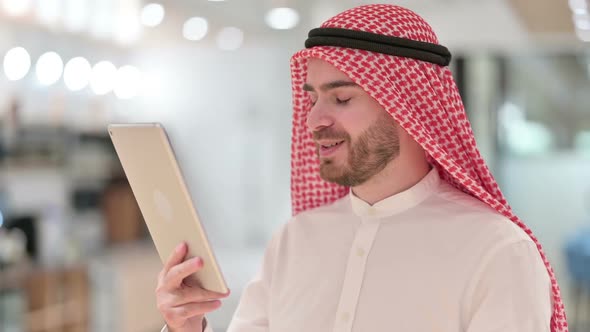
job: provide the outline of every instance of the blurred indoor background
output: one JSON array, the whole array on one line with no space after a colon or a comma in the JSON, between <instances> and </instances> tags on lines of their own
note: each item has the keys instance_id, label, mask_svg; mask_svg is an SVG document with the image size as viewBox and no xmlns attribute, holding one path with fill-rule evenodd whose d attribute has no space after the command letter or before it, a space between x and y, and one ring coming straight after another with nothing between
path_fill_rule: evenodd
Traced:
<instances>
[{"instance_id":1,"label":"blurred indoor background","mask_svg":"<svg viewBox=\"0 0 590 332\"><path fill-rule=\"evenodd\" d=\"M291 108L289 57L302 47L308 30L340 11L369 1L353 0L165 0L158 2L133 0L0 0L0 219L0 331L157 331L164 324L155 306L154 288L161 265L105 129L110 122L160 122L166 127L194 199L232 293L220 309L208 317L216 331L225 331L244 287L259 266L262 252L271 234L290 217L289 175ZM560 282L572 331L590 331L590 85L590 2L583 0L558 1L548 0L402 0L388 2L403 5L425 17L454 56L452 66L481 150L516 213L534 230L546 251Z\"/></svg>"}]
</instances>

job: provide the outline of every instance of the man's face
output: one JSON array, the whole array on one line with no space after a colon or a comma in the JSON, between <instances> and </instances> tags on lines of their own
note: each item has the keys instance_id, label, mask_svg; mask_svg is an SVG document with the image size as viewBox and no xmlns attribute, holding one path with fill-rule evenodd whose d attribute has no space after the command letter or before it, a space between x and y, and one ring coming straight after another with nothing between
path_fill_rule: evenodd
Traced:
<instances>
[{"instance_id":1,"label":"man's face","mask_svg":"<svg viewBox=\"0 0 590 332\"><path fill-rule=\"evenodd\" d=\"M391 116L371 97L345 74L330 64L322 60L311 58L308 64L307 81L303 89L309 92L313 105L307 119L307 124L317 146L317 152L320 159L320 175L324 180L352 187L360 185L384 169L387 164L399 155L400 147L397 125Z\"/></svg>"}]
</instances>

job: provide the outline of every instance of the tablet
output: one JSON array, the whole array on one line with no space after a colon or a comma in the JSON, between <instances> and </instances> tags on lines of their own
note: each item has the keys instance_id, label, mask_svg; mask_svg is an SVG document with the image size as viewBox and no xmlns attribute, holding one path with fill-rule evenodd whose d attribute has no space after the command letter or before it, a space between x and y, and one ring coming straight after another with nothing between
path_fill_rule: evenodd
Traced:
<instances>
[{"instance_id":1,"label":"tablet","mask_svg":"<svg viewBox=\"0 0 590 332\"><path fill-rule=\"evenodd\" d=\"M203 268L189 278L193 278L205 289L221 293L228 292L227 286L197 213L163 126L156 123L148 124L112 124L108 126L109 134L147 226L160 258L164 262L168 259L178 244L183 241L187 243L189 250L186 259L197 256L202 258L204 262Z\"/></svg>"}]
</instances>

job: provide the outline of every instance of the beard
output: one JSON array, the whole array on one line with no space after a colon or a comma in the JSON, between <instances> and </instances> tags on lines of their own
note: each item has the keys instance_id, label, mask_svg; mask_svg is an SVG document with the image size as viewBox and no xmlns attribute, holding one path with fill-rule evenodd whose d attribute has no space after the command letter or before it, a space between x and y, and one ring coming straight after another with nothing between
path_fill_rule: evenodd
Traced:
<instances>
[{"instance_id":1,"label":"beard","mask_svg":"<svg viewBox=\"0 0 590 332\"><path fill-rule=\"evenodd\" d=\"M353 187L362 184L383 170L389 162L396 158L400 152L400 146L399 137L394 121L389 114L385 114L386 118L381 118L366 129L353 141L347 132L330 129L325 129L321 131L313 133L314 139L328 139L341 140L348 144L348 157L345 163L340 164L332 158L325 158L320 160L320 177L326 181L349 187ZM317 151L319 157L319 145Z\"/></svg>"}]
</instances>

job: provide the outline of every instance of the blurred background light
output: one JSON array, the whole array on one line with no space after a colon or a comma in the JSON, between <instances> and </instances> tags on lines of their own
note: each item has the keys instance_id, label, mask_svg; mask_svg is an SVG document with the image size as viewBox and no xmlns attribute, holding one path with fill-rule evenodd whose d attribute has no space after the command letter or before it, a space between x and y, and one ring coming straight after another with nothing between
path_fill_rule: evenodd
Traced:
<instances>
[{"instance_id":1,"label":"blurred background light","mask_svg":"<svg viewBox=\"0 0 590 332\"><path fill-rule=\"evenodd\" d=\"M512 152L521 155L540 155L544 153L548 153L552 147L553 143L553 136L551 132L547 127L547 126L541 123L527 121L513 124L508 132L508 146Z\"/></svg>"},{"instance_id":2,"label":"blurred background light","mask_svg":"<svg viewBox=\"0 0 590 332\"><path fill-rule=\"evenodd\" d=\"M510 102L506 102L500 109L498 114L500 123L502 123L504 128L504 142L511 152L518 155L537 155L548 152L553 146L554 137L549 129L543 123L539 123L527 120L524 110L520 107Z\"/></svg>"},{"instance_id":3,"label":"blurred background light","mask_svg":"<svg viewBox=\"0 0 590 332\"><path fill-rule=\"evenodd\" d=\"M51 85L58 81L62 74L63 70L63 62L61 58L57 53L53 52L47 52L42 55L38 58L36 65L36 73L38 81L43 85Z\"/></svg>"},{"instance_id":4,"label":"blurred background light","mask_svg":"<svg viewBox=\"0 0 590 332\"><path fill-rule=\"evenodd\" d=\"M226 27L219 31L216 40L217 46L221 49L230 51L239 49L243 43L244 35L243 31L241 29L234 27Z\"/></svg>"},{"instance_id":5,"label":"blurred background light","mask_svg":"<svg viewBox=\"0 0 590 332\"><path fill-rule=\"evenodd\" d=\"M133 66L127 65L119 68L116 74L114 92L117 97L121 99L129 99L135 97L138 93L141 87L142 81L143 83L142 76L140 70Z\"/></svg>"},{"instance_id":6,"label":"blurred background light","mask_svg":"<svg viewBox=\"0 0 590 332\"><path fill-rule=\"evenodd\" d=\"M127 0L125 1L119 1L119 8L116 22L115 39L118 42L122 44L130 44L138 41L141 33L140 11L140 1L136 0Z\"/></svg>"},{"instance_id":7,"label":"blurred background light","mask_svg":"<svg viewBox=\"0 0 590 332\"><path fill-rule=\"evenodd\" d=\"M113 2L117 0L100 0L102 1L97 1L93 4L91 16L88 23L89 27L89 32L94 38L104 40L108 40L112 38L116 27L115 21L117 17L113 12Z\"/></svg>"},{"instance_id":8,"label":"blurred background light","mask_svg":"<svg viewBox=\"0 0 590 332\"><path fill-rule=\"evenodd\" d=\"M16 47L9 50L6 54L3 61L5 76L10 80L19 80L26 76L30 68L31 64L31 59L29 53L22 47Z\"/></svg>"},{"instance_id":9,"label":"blurred background light","mask_svg":"<svg viewBox=\"0 0 590 332\"><path fill-rule=\"evenodd\" d=\"M50 25L54 25L58 21L60 17L60 13L62 8L60 0L40 0L36 2L36 14L39 20L43 24Z\"/></svg>"},{"instance_id":10,"label":"blurred background light","mask_svg":"<svg viewBox=\"0 0 590 332\"><path fill-rule=\"evenodd\" d=\"M89 17L92 13L89 13L88 2L87 0L62 0L64 5L63 8L63 24L66 29L72 32L77 32L82 31L87 28L87 24L90 22Z\"/></svg>"},{"instance_id":11,"label":"blurred background light","mask_svg":"<svg viewBox=\"0 0 590 332\"><path fill-rule=\"evenodd\" d=\"M588 13L577 13L573 15L574 22L577 29L584 30L590 30L590 14Z\"/></svg>"},{"instance_id":12,"label":"blurred background light","mask_svg":"<svg viewBox=\"0 0 590 332\"><path fill-rule=\"evenodd\" d=\"M25 14L30 9L31 5L31 0L2 0L2 7L7 14L13 16L20 16Z\"/></svg>"},{"instance_id":13,"label":"blurred background light","mask_svg":"<svg viewBox=\"0 0 590 332\"><path fill-rule=\"evenodd\" d=\"M102 61L97 63L93 66L90 80L90 84L91 88L95 94L99 95L103 95L109 92L113 89L117 73L117 69L111 62L107 61Z\"/></svg>"},{"instance_id":14,"label":"blurred background light","mask_svg":"<svg viewBox=\"0 0 590 332\"><path fill-rule=\"evenodd\" d=\"M91 66L85 58L81 57L75 57L67 62L65 66L64 73L64 81L68 89L72 91L78 91L84 89L89 83L90 78L92 70Z\"/></svg>"},{"instance_id":15,"label":"blurred background light","mask_svg":"<svg viewBox=\"0 0 590 332\"><path fill-rule=\"evenodd\" d=\"M146 26L150 27L154 27L159 25L163 21L165 14L164 7L160 4L154 3L150 3L143 7L140 18L141 23Z\"/></svg>"},{"instance_id":16,"label":"blurred background light","mask_svg":"<svg viewBox=\"0 0 590 332\"><path fill-rule=\"evenodd\" d=\"M187 40L196 41L203 39L206 35L208 31L208 24L207 20L201 17L192 17L185 22L183 26L183 35Z\"/></svg>"},{"instance_id":17,"label":"blurred background light","mask_svg":"<svg viewBox=\"0 0 590 332\"><path fill-rule=\"evenodd\" d=\"M265 17L265 21L267 25L274 29L282 30L291 29L295 27L299 22L299 15L297 11L291 8L285 7L280 7L278 8L274 8L267 12Z\"/></svg>"},{"instance_id":18,"label":"blurred background light","mask_svg":"<svg viewBox=\"0 0 590 332\"><path fill-rule=\"evenodd\" d=\"M121 21L123 22L116 34L115 40L123 44L129 44L135 42L139 39L140 35L140 30L138 24L132 21Z\"/></svg>"},{"instance_id":19,"label":"blurred background light","mask_svg":"<svg viewBox=\"0 0 590 332\"><path fill-rule=\"evenodd\" d=\"M569 6L572 11L576 14L580 14L587 13L588 11L586 0L569 0Z\"/></svg>"},{"instance_id":20,"label":"blurred background light","mask_svg":"<svg viewBox=\"0 0 590 332\"><path fill-rule=\"evenodd\" d=\"M569 7L572 13L572 18L575 28L575 34L580 41L586 42L590 42L590 14L588 10L588 4L587 0L569 0Z\"/></svg>"}]
</instances>

